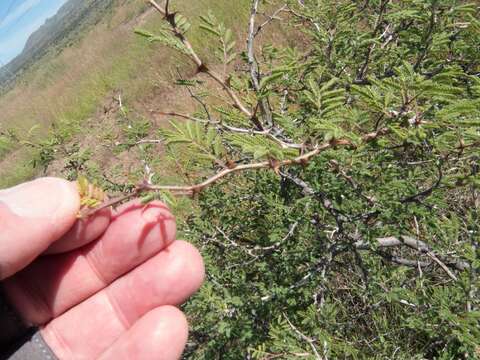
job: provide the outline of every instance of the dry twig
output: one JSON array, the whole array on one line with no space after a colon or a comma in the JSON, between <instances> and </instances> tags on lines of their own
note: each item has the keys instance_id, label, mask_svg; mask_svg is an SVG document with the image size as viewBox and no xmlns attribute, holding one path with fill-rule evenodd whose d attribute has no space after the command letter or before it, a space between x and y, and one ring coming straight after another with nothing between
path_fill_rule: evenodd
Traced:
<instances>
[{"instance_id":1,"label":"dry twig","mask_svg":"<svg viewBox=\"0 0 480 360\"><path fill-rule=\"evenodd\" d=\"M296 332L299 337L307 342L312 349L315 355L315 358L319 360L323 360L323 359L318 352L314 344L316 342L315 339L313 339L303 334L299 329L294 326L288 318L286 314L285 313L283 314L287 322L292 329Z\"/></svg>"}]
</instances>

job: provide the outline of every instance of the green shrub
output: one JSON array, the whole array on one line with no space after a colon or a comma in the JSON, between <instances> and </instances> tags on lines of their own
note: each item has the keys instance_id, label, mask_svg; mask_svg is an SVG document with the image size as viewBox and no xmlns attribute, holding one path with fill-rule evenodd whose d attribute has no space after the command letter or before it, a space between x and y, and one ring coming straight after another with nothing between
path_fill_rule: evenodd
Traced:
<instances>
[{"instance_id":1,"label":"green shrub","mask_svg":"<svg viewBox=\"0 0 480 360\"><path fill-rule=\"evenodd\" d=\"M151 40L174 48L193 60L199 71L217 82L225 92L224 105L209 104L196 82L183 79L177 83L185 85L200 105L195 115L170 114L190 120L173 122L173 128L162 131L166 147L189 174L188 183L199 183L180 190L198 196L199 210L181 223L182 235L196 244L205 258L208 279L202 290L185 307L192 324L192 339L185 356L198 359L346 358L351 359L471 359L480 357L478 277L479 203L480 88L479 5L449 0L368 1L330 0L278 1L257 10L258 0L252 3L252 19L257 21L246 37L252 40L279 19L296 32L298 47L265 43L260 50L250 45L232 71L230 54L225 51L224 68L229 70L225 77L215 72L216 67L203 63L188 46L188 35L194 32L184 18L176 15L161 33L137 32ZM205 34L232 51L223 26L212 16L202 18ZM275 13L275 17L260 17L257 12ZM173 27L176 37L167 29Z\"/></svg>"}]
</instances>

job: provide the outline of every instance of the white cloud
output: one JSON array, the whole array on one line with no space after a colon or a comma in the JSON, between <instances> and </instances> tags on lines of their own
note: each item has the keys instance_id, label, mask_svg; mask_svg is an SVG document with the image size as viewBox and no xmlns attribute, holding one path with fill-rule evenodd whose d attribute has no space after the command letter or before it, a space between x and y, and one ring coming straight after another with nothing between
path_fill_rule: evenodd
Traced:
<instances>
[{"instance_id":1,"label":"white cloud","mask_svg":"<svg viewBox=\"0 0 480 360\"><path fill-rule=\"evenodd\" d=\"M0 29L4 28L8 26L16 21L29 11L41 1L42 0L25 0L25 1L15 8L15 10L6 16L4 20L0 25Z\"/></svg>"}]
</instances>

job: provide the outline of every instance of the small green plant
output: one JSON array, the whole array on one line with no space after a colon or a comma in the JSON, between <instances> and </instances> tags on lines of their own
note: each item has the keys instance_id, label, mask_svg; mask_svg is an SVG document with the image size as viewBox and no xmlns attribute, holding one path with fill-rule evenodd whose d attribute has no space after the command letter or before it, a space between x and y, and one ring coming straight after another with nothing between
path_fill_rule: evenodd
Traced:
<instances>
[{"instance_id":1,"label":"small green plant","mask_svg":"<svg viewBox=\"0 0 480 360\"><path fill-rule=\"evenodd\" d=\"M80 196L80 203L81 207L78 216L80 218L84 217L85 212L89 210L97 207L101 205L107 198L103 190L96 185L88 181L86 177L80 175L77 180L77 184L78 192Z\"/></svg>"},{"instance_id":2,"label":"small green plant","mask_svg":"<svg viewBox=\"0 0 480 360\"><path fill-rule=\"evenodd\" d=\"M16 133L13 129L8 129L5 131L1 131L0 129L0 159L12 150L18 140L18 137Z\"/></svg>"}]
</instances>

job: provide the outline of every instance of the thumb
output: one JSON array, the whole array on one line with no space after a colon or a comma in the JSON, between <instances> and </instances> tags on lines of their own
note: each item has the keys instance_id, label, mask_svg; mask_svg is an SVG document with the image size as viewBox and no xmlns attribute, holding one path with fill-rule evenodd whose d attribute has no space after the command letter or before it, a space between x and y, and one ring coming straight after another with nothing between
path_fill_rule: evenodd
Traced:
<instances>
[{"instance_id":1,"label":"thumb","mask_svg":"<svg viewBox=\"0 0 480 360\"><path fill-rule=\"evenodd\" d=\"M72 227L76 220L76 215L80 206L80 199L75 185L65 180L54 178L41 178L34 181L22 184L12 188L0 191L0 281L12 275L31 263L36 257L48 248L50 244L57 240Z\"/></svg>"}]
</instances>

